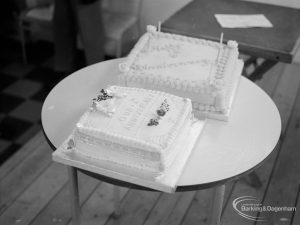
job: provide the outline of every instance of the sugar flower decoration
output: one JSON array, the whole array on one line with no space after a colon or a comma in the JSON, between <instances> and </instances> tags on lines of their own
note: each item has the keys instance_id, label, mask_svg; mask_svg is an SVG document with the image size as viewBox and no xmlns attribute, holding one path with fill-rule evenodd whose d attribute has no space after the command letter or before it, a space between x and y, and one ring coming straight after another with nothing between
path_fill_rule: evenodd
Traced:
<instances>
[{"instance_id":1,"label":"sugar flower decoration","mask_svg":"<svg viewBox=\"0 0 300 225\"><path fill-rule=\"evenodd\" d=\"M92 106L93 110L98 111L99 111L110 117L113 115L116 110L116 99L118 99L126 96L126 94L124 93L118 93L115 89L111 88L109 89L101 89L100 94L97 96L98 97L93 99L93 102Z\"/></svg>"},{"instance_id":2,"label":"sugar flower decoration","mask_svg":"<svg viewBox=\"0 0 300 225\"><path fill-rule=\"evenodd\" d=\"M161 104L158 110L156 110L156 113L155 118L151 118L147 125L150 126L157 126L159 124L159 120L161 120L166 114L169 110L169 103L168 105L166 98Z\"/></svg>"}]
</instances>

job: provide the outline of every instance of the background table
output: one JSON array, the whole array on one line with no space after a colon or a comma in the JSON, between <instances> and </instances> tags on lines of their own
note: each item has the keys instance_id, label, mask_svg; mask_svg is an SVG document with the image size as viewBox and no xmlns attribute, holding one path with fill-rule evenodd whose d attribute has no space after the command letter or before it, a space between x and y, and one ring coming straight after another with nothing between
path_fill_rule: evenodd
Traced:
<instances>
[{"instance_id":1,"label":"background table","mask_svg":"<svg viewBox=\"0 0 300 225\"><path fill-rule=\"evenodd\" d=\"M162 24L162 31L179 34L216 41L220 41L220 34L224 32L224 41L231 40L236 40L239 44L239 50L243 53L252 56L245 65L252 64L258 56L266 59L264 63L255 70L250 76L252 80L259 79L268 70L278 62L291 63L300 45L300 25L300 9L295 9L286 7L263 4L238 0L194 0L178 11ZM222 28L215 19L214 14L264 14L274 26L273 28Z\"/></svg>"},{"instance_id":2,"label":"background table","mask_svg":"<svg viewBox=\"0 0 300 225\"><path fill-rule=\"evenodd\" d=\"M280 117L276 106L266 93L257 86L243 77L240 83L232 110L229 122L218 121L214 120L207 120L207 124L203 131L197 146L193 152L178 183L178 191L186 191L212 187L216 187L215 206L221 206L225 189L224 184L228 181L234 179L251 172L258 166L268 157L274 148L279 138L281 127ZM45 101L42 110L42 123L45 135L54 148L59 147L64 140L69 136L79 118L92 102L92 100L99 92L102 88L112 84L117 84L118 65L123 59L107 61L90 66L78 71L67 77L63 80L50 92ZM143 188L138 186L83 171L93 176L114 184L128 187ZM217 225L221 211L221 207L217 207L213 216ZM70 177L76 178L74 171L70 171Z\"/></svg>"}]
</instances>

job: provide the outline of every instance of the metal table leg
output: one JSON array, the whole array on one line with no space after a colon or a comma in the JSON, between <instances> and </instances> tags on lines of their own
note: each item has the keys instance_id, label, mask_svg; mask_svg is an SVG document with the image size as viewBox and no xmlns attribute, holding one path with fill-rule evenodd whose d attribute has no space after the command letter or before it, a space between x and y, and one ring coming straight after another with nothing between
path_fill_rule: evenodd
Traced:
<instances>
[{"instance_id":1,"label":"metal table leg","mask_svg":"<svg viewBox=\"0 0 300 225\"><path fill-rule=\"evenodd\" d=\"M219 225L220 223L222 211L224 197L225 191L225 184L219 186L217 186L213 188L213 198L211 204L211 213L208 224L213 225Z\"/></svg>"},{"instance_id":2,"label":"metal table leg","mask_svg":"<svg viewBox=\"0 0 300 225\"><path fill-rule=\"evenodd\" d=\"M253 172L246 176L246 179L250 186L255 188L259 188L262 187L262 183L259 177L255 171L253 171Z\"/></svg>"},{"instance_id":3,"label":"metal table leg","mask_svg":"<svg viewBox=\"0 0 300 225\"><path fill-rule=\"evenodd\" d=\"M81 224L80 219L80 209L79 198L78 185L77 168L70 166L68 166L69 187L70 200L71 206L72 219L73 225L79 225Z\"/></svg>"},{"instance_id":4,"label":"metal table leg","mask_svg":"<svg viewBox=\"0 0 300 225\"><path fill-rule=\"evenodd\" d=\"M116 186L112 187L114 188L114 194L113 198L114 204L114 209L113 216L116 220L117 219L121 216L121 200L120 191L120 187Z\"/></svg>"},{"instance_id":5,"label":"metal table leg","mask_svg":"<svg viewBox=\"0 0 300 225\"><path fill-rule=\"evenodd\" d=\"M269 60L265 60L261 65L257 66L253 72L247 76L248 78L249 79L254 82L254 81L262 79L262 78L264 74L278 63L277 61Z\"/></svg>"}]
</instances>

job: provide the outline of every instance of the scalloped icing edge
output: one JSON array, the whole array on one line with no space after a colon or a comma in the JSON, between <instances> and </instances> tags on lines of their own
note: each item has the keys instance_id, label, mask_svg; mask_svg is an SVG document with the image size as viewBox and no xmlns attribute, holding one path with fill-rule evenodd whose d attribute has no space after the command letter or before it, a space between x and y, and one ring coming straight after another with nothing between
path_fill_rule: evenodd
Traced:
<instances>
[{"instance_id":1,"label":"scalloped icing edge","mask_svg":"<svg viewBox=\"0 0 300 225\"><path fill-rule=\"evenodd\" d=\"M129 147L141 149L152 152L158 152L160 153L164 151L169 147L170 147L173 142L180 131L181 127L182 127L185 120L192 112L192 107L190 99L183 98L170 94L159 91L142 89L142 88L125 87L115 86L111 86L110 88L120 89L125 92L128 90L139 92L148 92L152 93L156 95L163 95L169 98L175 98L183 101L184 104L179 114L179 118L176 119L176 122L172 128L171 128L167 138L162 145L158 145L134 138L130 138L122 135L118 135L117 133L113 132L108 132L104 130L99 129L87 128L81 126L80 121L84 120L88 115L88 110L83 114L79 121L76 125L77 131L97 137L101 136L104 140L115 142Z\"/></svg>"}]
</instances>

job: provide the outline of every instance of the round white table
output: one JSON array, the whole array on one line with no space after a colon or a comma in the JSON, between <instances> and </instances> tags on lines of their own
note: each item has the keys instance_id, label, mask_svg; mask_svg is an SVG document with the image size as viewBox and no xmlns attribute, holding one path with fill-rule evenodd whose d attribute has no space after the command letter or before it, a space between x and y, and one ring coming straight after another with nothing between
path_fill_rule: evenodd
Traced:
<instances>
[{"instance_id":1,"label":"round white table","mask_svg":"<svg viewBox=\"0 0 300 225\"><path fill-rule=\"evenodd\" d=\"M208 120L199 140L197 145L189 159L181 177L178 183L177 191L186 191L215 187L214 206L211 224L219 224L225 185L228 181L249 173L262 164L267 157L271 154L279 138L281 130L281 122L279 113L275 105L268 95L256 85L242 76L230 115L229 122L213 120ZM109 85L117 84L118 66L122 59L117 59L103 62L84 68L74 73L67 77L54 87L47 97L43 105L42 112L42 123L45 135L51 145L55 148L59 147L72 131L80 117L89 106L92 100L99 92L103 88ZM141 187L94 174L87 171L83 171L95 177L117 185L137 188ZM76 168L69 168L70 178L73 178L73 184L71 190L75 197L72 202L76 204L76 198L78 198L77 187L74 188L77 184ZM76 211L73 206L74 211L73 216Z\"/></svg>"}]
</instances>

